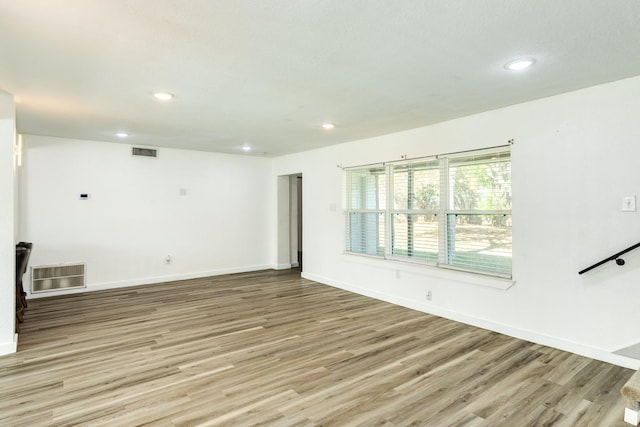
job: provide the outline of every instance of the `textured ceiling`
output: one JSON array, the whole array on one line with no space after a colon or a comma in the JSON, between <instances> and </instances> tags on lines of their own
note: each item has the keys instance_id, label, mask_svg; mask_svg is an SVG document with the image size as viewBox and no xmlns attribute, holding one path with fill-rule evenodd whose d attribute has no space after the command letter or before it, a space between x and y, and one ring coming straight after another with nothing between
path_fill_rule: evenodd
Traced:
<instances>
[{"instance_id":1,"label":"textured ceiling","mask_svg":"<svg viewBox=\"0 0 640 427\"><path fill-rule=\"evenodd\" d=\"M640 74L640 0L136 0L0 0L0 89L15 95L18 131L25 133L106 141L123 142L113 134L121 129L131 134L125 143L235 153L246 143L254 147L252 154L280 155L417 127ZM536 57L537 65L526 72L509 72L502 67L509 59L524 56ZM151 97L156 90L175 93L175 100L163 103ZM337 124L332 132L319 128L325 120Z\"/></svg>"}]
</instances>

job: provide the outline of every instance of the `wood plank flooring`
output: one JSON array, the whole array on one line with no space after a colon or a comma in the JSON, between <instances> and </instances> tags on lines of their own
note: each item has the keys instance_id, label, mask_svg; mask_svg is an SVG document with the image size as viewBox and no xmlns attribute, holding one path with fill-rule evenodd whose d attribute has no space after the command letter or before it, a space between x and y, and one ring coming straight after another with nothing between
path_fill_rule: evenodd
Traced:
<instances>
[{"instance_id":1,"label":"wood plank flooring","mask_svg":"<svg viewBox=\"0 0 640 427\"><path fill-rule=\"evenodd\" d=\"M624 403L619 392L633 371L407 309L302 279L297 271L265 271L30 300L21 329L18 353L0 358L0 426L252 426L627 426L622 421Z\"/></svg>"}]
</instances>

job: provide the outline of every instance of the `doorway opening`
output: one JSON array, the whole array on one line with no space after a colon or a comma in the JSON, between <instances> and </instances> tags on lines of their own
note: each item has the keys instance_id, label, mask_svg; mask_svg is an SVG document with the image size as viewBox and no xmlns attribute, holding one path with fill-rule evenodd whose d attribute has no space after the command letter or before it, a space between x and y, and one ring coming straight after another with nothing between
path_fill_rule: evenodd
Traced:
<instances>
[{"instance_id":1,"label":"doorway opening","mask_svg":"<svg viewBox=\"0 0 640 427\"><path fill-rule=\"evenodd\" d=\"M302 223L303 219L302 212L302 175L298 175L296 178L295 188L297 195L297 197L295 201L296 211L295 225L296 229L297 249L296 253L297 257L297 268L302 272L303 259L302 252L303 245L302 244L303 235L302 230Z\"/></svg>"},{"instance_id":2,"label":"doorway opening","mask_svg":"<svg viewBox=\"0 0 640 427\"><path fill-rule=\"evenodd\" d=\"M277 265L276 269L296 269L302 272L303 264L303 181L301 172L296 174L279 176L277 196L278 200L278 214Z\"/></svg>"}]
</instances>

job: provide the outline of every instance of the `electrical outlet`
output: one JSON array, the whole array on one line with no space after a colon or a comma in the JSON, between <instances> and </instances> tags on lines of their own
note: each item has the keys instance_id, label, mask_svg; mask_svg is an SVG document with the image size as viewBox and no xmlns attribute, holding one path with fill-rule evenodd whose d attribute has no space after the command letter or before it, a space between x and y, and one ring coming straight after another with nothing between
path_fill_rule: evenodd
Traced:
<instances>
[{"instance_id":1,"label":"electrical outlet","mask_svg":"<svg viewBox=\"0 0 640 427\"><path fill-rule=\"evenodd\" d=\"M636 210L636 197L635 195L633 196L625 196L623 199L623 205L622 210L626 212L635 212Z\"/></svg>"},{"instance_id":2,"label":"electrical outlet","mask_svg":"<svg viewBox=\"0 0 640 427\"><path fill-rule=\"evenodd\" d=\"M428 290L430 291L427 291L426 296L426 300L431 301L432 299L432 291Z\"/></svg>"}]
</instances>

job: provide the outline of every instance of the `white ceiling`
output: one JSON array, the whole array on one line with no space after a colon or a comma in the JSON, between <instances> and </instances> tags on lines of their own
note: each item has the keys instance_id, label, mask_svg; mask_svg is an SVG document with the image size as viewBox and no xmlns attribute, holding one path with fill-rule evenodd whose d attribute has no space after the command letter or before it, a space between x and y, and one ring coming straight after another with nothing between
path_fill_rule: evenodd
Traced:
<instances>
[{"instance_id":1,"label":"white ceiling","mask_svg":"<svg viewBox=\"0 0 640 427\"><path fill-rule=\"evenodd\" d=\"M640 74L640 0L134 0L0 0L0 89L15 95L18 131L25 133L105 141L124 142L113 134L121 129L131 134L125 143L235 153L245 144L253 146L252 154L280 155L421 126ZM525 55L537 58L536 66L525 72L509 72L502 67L508 60ZM164 103L154 100L153 92L170 91L176 99ZM337 124L332 132L319 128L325 120Z\"/></svg>"}]
</instances>

